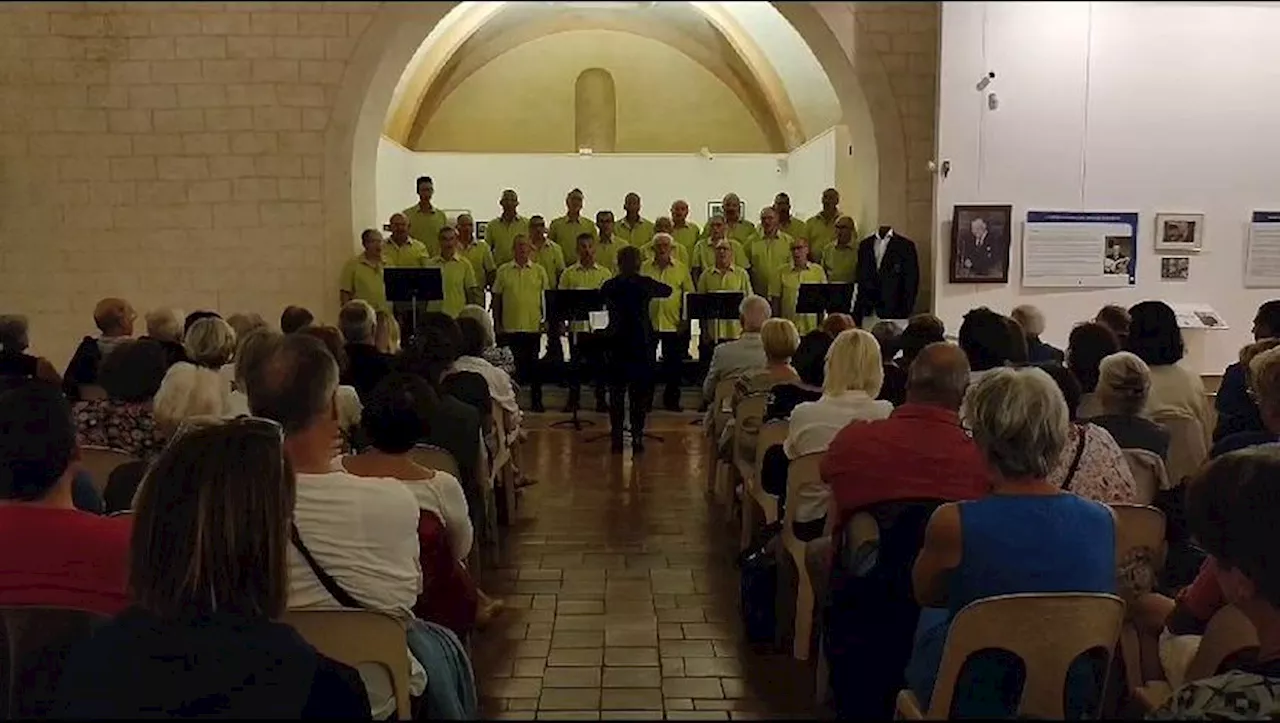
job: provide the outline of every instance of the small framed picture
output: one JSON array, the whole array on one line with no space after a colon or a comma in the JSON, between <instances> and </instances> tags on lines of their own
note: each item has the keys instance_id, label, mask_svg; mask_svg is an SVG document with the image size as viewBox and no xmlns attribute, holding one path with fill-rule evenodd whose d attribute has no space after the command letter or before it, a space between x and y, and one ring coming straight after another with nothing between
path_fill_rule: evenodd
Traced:
<instances>
[{"instance_id":1,"label":"small framed picture","mask_svg":"<svg viewBox=\"0 0 1280 723\"><path fill-rule=\"evenodd\" d=\"M1130 268L1134 254L1134 240L1132 235L1121 235L1117 236L1109 235L1105 237L1105 248L1103 274L1108 275L1129 276Z\"/></svg>"},{"instance_id":2,"label":"small framed picture","mask_svg":"<svg viewBox=\"0 0 1280 723\"><path fill-rule=\"evenodd\" d=\"M1009 278L1010 244L1012 205L958 205L954 207L950 238L950 270L949 279L951 283L1007 283Z\"/></svg>"},{"instance_id":3,"label":"small framed picture","mask_svg":"<svg viewBox=\"0 0 1280 723\"><path fill-rule=\"evenodd\" d=\"M1190 257L1165 257L1161 259L1161 279L1171 281L1187 281L1189 278L1189 269Z\"/></svg>"},{"instance_id":4,"label":"small framed picture","mask_svg":"<svg viewBox=\"0 0 1280 723\"><path fill-rule=\"evenodd\" d=\"M707 202L707 218L708 220L718 215L723 216L723 204L721 200L713 200Z\"/></svg>"},{"instance_id":5,"label":"small framed picture","mask_svg":"<svg viewBox=\"0 0 1280 723\"><path fill-rule=\"evenodd\" d=\"M1204 214L1174 214L1162 213L1156 215L1155 230L1155 248L1157 252L1194 253L1201 251L1204 231Z\"/></svg>"},{"instance_id":6,"label":"small framed picture","mask_svg":"<svg viewBox=\"0 0 1280 723\"><path fill-rule=\"evenodd\" d=\"M485 240L485 233L488 221L474 221L475 239L481 241Z\"/></svg>"}]
</instances>

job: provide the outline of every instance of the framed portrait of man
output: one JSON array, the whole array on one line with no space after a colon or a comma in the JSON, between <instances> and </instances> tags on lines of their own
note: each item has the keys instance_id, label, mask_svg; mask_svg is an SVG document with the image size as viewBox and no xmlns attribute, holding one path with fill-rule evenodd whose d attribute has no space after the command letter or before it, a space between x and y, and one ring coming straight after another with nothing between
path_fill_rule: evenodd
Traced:
<instances>
[{"instance_id":1,"label":"framed portrait of man","mask_svg":"<svg viewBox=\"0 0 1280 723\"><path fill-rule=\"evenodd\" d=\"M1195 253L1201 252L1204 227L1204 214L1183 214L1161 213L1156 216L1155 230L1156 252Z\"/></svg>"},{"instance_id":2,"label":"framed portrait of man","mask_svg":"<svg viewBox=\"0 0 1280 723\"><path fill-rule=\"evenodd\" d=\"M950 238L949 280L953 283L1008 283L1009 273L1012 205L958 205L953 208L953 215Z\"/></svg>"}]
</instances>

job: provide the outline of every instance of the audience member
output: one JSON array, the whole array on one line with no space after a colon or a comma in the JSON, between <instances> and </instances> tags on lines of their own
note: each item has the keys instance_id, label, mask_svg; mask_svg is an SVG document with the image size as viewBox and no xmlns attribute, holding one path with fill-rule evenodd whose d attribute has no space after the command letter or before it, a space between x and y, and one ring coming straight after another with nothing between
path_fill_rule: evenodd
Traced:
<instances>
[{"instance_id":1,"label":"audience member","mask_svg":"<svg viewBox=\"0 0 1280 723\"><path fill-rule=\"evenodd\" d=\"M248 334L253 331L260 328L266 328L268 325L264 318L259 314L255 313L237 313L229 316L226 320L233 330L237 339L241 339Z\"/></svg>"},{"instance_id":2,"label":"audience member","mask_svg":"<svg viewBox=\"0 0 1280 723\"><path fill-rule=\"evenodd\" d=\"M1130 352L1120 352L1102 359L1099 370L1097 396L1102 415L1085 420L1106 430L1122 450L1131 449L1146 450L1157 455L1163 460L1168 458L1170 435L1167 430L1143 416L1150 387L1150 372L1146 363Z\"/></svg>"},{"instance_id":3,"label":"audience member","mask_svg":"<svg viewBox=\"0 0 1280 723\"><path fill-rule=\"evenodd\" d=\"M827 355L822 396L818 401L802 403L792 412L788 435L783 446L787 457L792 460L808 454L825 452L831 441L841 429L852 423L881 420L890 416L894 408L887 401L876 400L883 378L883 369L879 343L873 335L860 329L848 329L837 336ZM812 540L821 536L826 520L830 493L826 488L810 486L798 500L785 501L785 489L779 496L780 504L796 504L794 534L801 540Z\"/></svg>"},{"instance_id":4,"label":"audience member","mask_svg":"<svg viewBox=\"0 0 1280 723\"><path fill-rule=\"evenodd\" d=\"M794 408L800 403L818 401L822 395L822 388L828 351L836 337L845 330L856 328L850 315L844 314L832 314L825 318L819 328L803 336L792 359L792 364L799 377L798 381L775 385L770 391L764 421L789 418Z\"/></svg>"},{"instance_id":5,"label":"audience member","mask_svg":"<svg viewBox=\"0 0 1280 723\"><path fill-rule=\"evenodd\" d=\"M902 333L897 324L891 321L882 320L876 322L869 331L879 344L881 358L887 363L896 357L900 349L899 342Z\"/></svg>"},{"instance_id":6,"label":"audience member","mask_svg":"<svg viewBox=\"0 0 1280 723\"><path fill-rule=\"evenodd\" d=\"M290 595L289 541L295 493L294 473L283 457L281 429L267 420L243 419L181 433L157 460L139 497L132 535L129 582L135 605L99 629L73 652L62 679L58 717L81 719L163 717L282 718L369 718L368 696L355 670L322 655L280 620Z\"/></svg>"},{"instance_id":7,"label":"audience member","mask_svg":"<svg viewBox=\"0 0 1280 723\"><path fill-rule=\"evenodd\" d=\"M153 412L153 401L166 374L167 356L159 343L152 341L129 340L126 344L117 344L103 360L98 375L98 382L106 392L107 398L75 403L74 409L78 432L77 443L81 445L118 450L139 458L149 458L163 445L163 437L157 433Z\"/></svg>"},{"instance_id":8,"label":"audience member","mask_svg":"<svg viewBox=\"0 0 1280 723\"><path fill-rule=\"evenodd\" d=\"M296 306L287 306L282 313L280 321L280 328L282 333L287 334L298 332L314 323L315 319L314 315L308 310L304 308Z\"/></svg>"},{"instance_id":9,"label":"audience member","mask_svg":"<svg viewBox=\"0 0 1280 723\"><path fill-rule=\"evenodd\" d=\"M145 315L147 334L141 339L149 339L160 343L165 350L169 366L184 361L189 361L183 342L184 328L179 318L180 312L172 308L163 307L149 312Z\"/></svg>"},{"instance_id":10,"label":"audience member","mask_svg":"<svg viewBox=\"0 0 1280 723\"><path fill-rule=\"evenodd\" d=\"M1072 411L1078 406L1080 388L1069 371L1057 364L1042 367L1057 385L1067 406L1069 419L1067 442L1046 480L1066 491L1104 503L1128 503L1137 501L1137 485L1119 446L1106 430L1095 424L1080 421Z\"/></svg>"},{"instance_id":11,"label":"audience member","mask_svg":"<svg viewBox=\"0 0 1280 723\"><path fill-rule=\"evenodd\" d=\"M1087 322L1075 326L1069 335L1066 362L1067 367L1078 383L1082 391L1079 407L1072 412L1081 418L1089 419L1103 413L1096 394L1101 360L1121 350L1120 345L1113 331L1105 325L1095 322Z\"/></svg>"},{"instance_id":12,"label":"audience member","mask_svg":"<svg viewBox=\"0 0 1280 723\"><path fill-rule=\"evenodd\" d=\"M1203 383L1198 375L1179 364L1185 351L1182 335L1174 312L1166 303L1158 301L1140 302L1129 310L1131 319L1126 347L1150 366L1151 386L1146 411L1153 415L1169 411L1187 415L1197 420L1207 441L1210 437L1213 427L1210 410L1205 395Z\"/></svg>"},{"instance_id":13,"label":"audience member","mask_svg":"<svg viewBox=\"0 0 1280 723\"><path fill-rule=\"evenodd\" d=\"M199 319L188 328L184 336L183 343L187 358L191 363L214 371L223 375L229 388L235 372L230 365L234 357L237 341L236 333L224 319L215 316Z\"/></svg>"},{"instance_id":14,"label":"audience member","mask_svg":"<svg viewBox=\"0 0 1280 723\"><path fill-rule=\"evenodd\" d=\"M492 415L492 405L489 384L481 374L471 371L460 371L454 366L462 355L463 339L459 325L455 319L441 312L429 312L419 316L419 333L412 343L411 352L405 356L410 365L409 371L418 374L444 392L470 405L486 420Z\"/></svg>"},{"instance_id":15,"label":"audience member","mask_svg":"<svg viewBox=\"0 0 1280 723\"><path fill-rule=\"evenodd\" d=\"M376 315L375 340L375 347L382 353L394 356L401 351L401 335L399 323L392 314L379 310Z\"/></svg>"},{"instance_id":16,"label":"audience member","mask_svg":"<svg viewBox=\"0 0 1280 723\"><path fill-rule=\"evenodd\" d=\"M74 353L63 375L63 388L69 399L76 401L82 399L81 387L98 385L99 365L109 353L124 342L130 341L134 331L135 311L128 301L117 298L104 298L96 304L93 316L95 324L101 333L99 337L84 337Z\"/></svg>"},{"instance_id":17,"label":"audience member","mask_svg":"<svg viewBox=\"0 0 1280 723\"><path fill-rule=\"evenodd\" d=\"M1001 319L1005 326L1009 341L1010 356L1007 362L1008 366L1018 367L1030 363L1029 351L1027 337L1020 323L1010 317L1001 315Z\"/></svg>"},{"instance_id":18,"label":"audience member","mask_svg":"<svg viewBox=\"0 0 1280 723\"><path fill-rule=\"evenodd\" d=\"M459 312L458 319L459 323L466 318L472 319L480 324L484 332L484 341L483 352L479 356L514 379L515 367L514 355L508 347L497 347L492 317L483 306L475 305L467 305Z\"/></svg>"},{"instance_id":19,"label":"audience member","mask_svg":"<svg viewBox=\"0 0 1280 723\"><path fill-rule=\"evenodd\" d=\"M1247 447L1273 444L1280 441L1280 348L1274 348L1252 357L1248 367L1250 390L1264 428L1256 431L1243 431L1226 437L1215 443L1210 453L1211 459Z\"/></svg>"},{"instance_id":20,"label":"audience member","mask_svg":"<svg viewBox=\"0 0 1280 723\"><path fill-rule=\"evenodd\" d=\"M1214 435L1215 441L1237 431L1260 430L1262 426L1256 406L1248 393L1247 375L1248 361L1244 360L1242 349L1240 361L1229 365L1225 370L1214 401L1218 414L1218 427ZM1272 339L1280 336L1280 299L1266 301L1259 306L1253 320L1252 334L1255 342Z\"/></svg>"},{"instance_id":21,"label":"audience member","mask_svg":"<svg viewBox=\"0 0 1280 723\"><path fill-rule=\"evenodd\" d=\"M33 379L61 386L62 379L53 366L47 359L25 353L29 347L29 327L27 317L17 315L0 315L0 391L21 385Z\"/></svg>"},{"instance_id":22,"label":"audience member","mask_svg":"<svg viewBox=\"0 0 1280 723\"><path fill-rule=\"evenodd\" d=\"M340 380L341 384L353 387L362 401L367 398L377 384L391 372L391 356L376 348L376 312L368 302L357 299L346 303L339 312L338 327L346 342L344 348L347 364Z\"/></svg>"},{"instance_id":23,"label":"audience member","mask_svg":"<svg viewBox=\"0 0 1280 723\"><path fill-rule=\"evenodd\" d=\"M506 429L518 429L522 417L516 398L514 386L509 375L483 358L486 340L484 326L473 317L462 317L457 320L461 339L460 355L453 365L454 372L472 372L480 375L485 379L491 399L506 413Z\"/></svg>"},{"instance_id":24,"label":"audience member","mask_svg":"<svg viewBox=\"0 0 1280 723\"><path fill-rule=\"evenodd\" d=\"M1280 345L1280 338L1274 337L1259 340L1245 346L1240 351L1237 363L1228 368L1232 373L1238 364L1244 387L1242 392L1246 401L1242 403L1233 401L1229 405L1229 412L1223 415L1221 399L1224 390L1220 388L1216 396L1218 408L1218 415L1213 437L1215 443L1233 435L1243 432L1265 432L1266 430L1254 395L1250 367L1252 360L1260 354ZM1227 392L1229 396L1235 396L1238 392L1233 389ZM1232 385L1237 384L1237 380L1232 379ZM1225 374L1222 383L1227 381Z\"/></svg>"},{"instance_id":25,"label":"audience member","mask_svg":"<svg viewBox=\"0 0 1280 723\"><path fill-rule=\"evenodd\" d=\"M732 417L719 440L722 459L731 459L731 445L735 436L734 427L738 406L746 397L759 394L769 394L775 385L797 382L800 378L790 362L799 342L798 330L789 319L771 318L763 324L760 335L765 358L763 369L738 375L730 402ZM756 456L755 442L763 416L758 420L750 420L738 433L738 451L744 459L754 460Z\"/></svg>"},{"instance_id":26,"label":"audience member","mask_svg":"<svg viewBox=\"0 0 1280 723\"><path fill-rule=\"evenodd\" d=\"M1028 350L1028 362L1034 364L1056 363L1060 364L1064 362L1065 358L1063 351L1044 342L1040 338L1045 329L1045 320L1041 311L1033 305L1019 305L1012 310L1011 318L1021 326L1026 339Z\"/></svg>"},{"instance_id":27,"label":"audience member","mask_svg":"<svg viewBox=\"0 0 1280 723\"><path fill-rule=\"evenodd\" d=\"M716 388L721 380L737 377L745 373L763 368L766 362L761 333L761 329L772 313L768 300L759 295L746 295L740 305L740 318L742 326L742 334L738 339L718 345L714 348L708 372L704 380L702 392L704 403L710 404L714 396Z\"/></svg>"},{"instance_id":28,"label":"audience member","mask_svg":"<svg viewBox=\"0 0 1280 723\"><path fill-rule=\"evenodd\" d=\"M229 400L228 416L245 416L250 414L246 386L250 370L263 359L271 348L284 335L267 327L261 327L250 332L239 340L234 367L234 380Z\"/></svg>"},{"instance_id":29,"label":"audience member","mask_svg":"<svg viewBox=\"0 0 1280 723\"><path fill-rule=\"evenodd\" d=\"M885 378L879 398L897 406L905 404L909 370L917 354L928 345L945 340L945 326L941 320L932 314L924 313L912 316L898 339L899 357L885 362Z\"/></svg>"},{"instance_id":30,"label":"audience member","mask_svg":"<svg viewBox=\"0 0 1280 723\"><path fill-rule=\"evenodd\" d=\"M1100 308L1093 321L1104 326L1110 330L1121 347L1126 347L1128 338L1131 321L1130 312L1120 305L1110 304Z\"/></svg>"},{"instance_id":31,"label":"audience member","mask_svg":"<svg viewBox=\"0 0 1280 723\"><path fill-rule=\"evenodd\" d=\"M333 442L340 432L335 404L339 368L321 340L305 334L287 334L271 346L245 379L251 411L256 415L274 420L283 425L285 455L297 474L293 543L289 556L289 609L322 609L364 607L406 615L412 610L420 590L417 500L406 487L359 477L333 468ZM375 719L387 717L396 707L386 671L376 665L361 668ZM425 672L411 655L411 693L419 696L425 688Z\"/></svg>"},{"instance_id":32,"label":"audience member","mask_svg":"<svg viewBox=\"0 0 1280 723\"><path fill-rule=\"evenodd\" d=\"M183 331L183 336L190 332L195 323L204 319L221 319L222 317L218 312L210 310L198 310L187 315L184 320Z\"/></svg>"},{"instance_id":33,"label":"audience member","mask_svg":"<svg viewBox=\"0 0 1280 723\"><path fill-rule=\"evenodd\" d=\"M922 607L915 649L906 672L908 684L926 710L929 704L951 621L959 610L976 600L1005 594L1067 592L1114 593L1116 586L1116 535L1114 515L1105 505L1066 493L1046 477L1067 446L1070 425L1068 408L1052 379L1038 368L995 370L986 375L968 392L965 419L992 474L990 494L978 500L945 504L935 511L926 529L923 545L913 571L915 595ZM987 653L969 659L960 673L952 716L1009 717L1016 708L1019 691L1003 685L1007 677L995 671L1003 667L1003 655ZM1075 704L1084 688L1097 689L1096 678L1074 664L1068 676L1067 717L1081 715Z\"/></svg>"},{"instance_id":34,"label":"audience member","mask_svg":"<svg viewBox=\"0 0 1280 723\"><path fill-rule=\"evenodd\" d=\"M336 394L336 403L340 427L346 435L360 424L363 406L356 388L340 382ZM308 335L321 341L338 366L340 376L347 371L349 362L344 349L344 340L340 331L335 327L323 325L310 325L296 333Z\"/></svg>"},{"instance_id":35,"label":"audience member","mask_svg":"<svg viewBox=\"0 0 1280 723\"><path fill-rule=\"evenodd\" d=\"M74 608L112 616L128 604L127 577L129 520L107 518L75 509L72 489L79 456L70 406L55 386L38 384L0 393L0 497L4 502L0 506L0 606L29 605Z\"/></svg>"},{"instance_id":36,"label":"audience member","mask_svg":"<svg viewBox=\"0 0 1280 723\"><path fill-rule=\"evenodd\" d=\"M1017 354L1013 348L1013 340L1005 317L985 307L978 307L965 314L958 335L959 346L965 353L970 366L970 382L975 383L993 370L1008 365Z\"/></svg>"}]
</instances>

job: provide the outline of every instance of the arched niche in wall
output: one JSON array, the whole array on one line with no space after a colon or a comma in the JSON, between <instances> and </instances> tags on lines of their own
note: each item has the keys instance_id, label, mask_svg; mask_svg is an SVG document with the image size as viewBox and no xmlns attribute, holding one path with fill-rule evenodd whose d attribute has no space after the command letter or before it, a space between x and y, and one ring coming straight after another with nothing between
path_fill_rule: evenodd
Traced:
<instances>
[{"instance_id":1,"label":"arched niche in wall","mask_svg":"<svg viewBox=\"0 0 1280 723\"><path fill-rule=\"evenodd\" d=\"M575 82L575 139L577 149L588 148L596 152L614 152L616 148L617 122L617 102L615 85L612 73L600 68L590 68L581 72Z\"/></svg>"}]
</instances>

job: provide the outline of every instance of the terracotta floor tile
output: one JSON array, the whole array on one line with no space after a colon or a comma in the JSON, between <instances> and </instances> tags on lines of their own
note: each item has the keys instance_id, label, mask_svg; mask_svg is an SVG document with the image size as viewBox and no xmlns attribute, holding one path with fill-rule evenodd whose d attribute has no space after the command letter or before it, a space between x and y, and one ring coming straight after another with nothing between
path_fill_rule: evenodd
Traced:
<instances>
[{"instance_id":1,"label":"terracotta floor tile","mask_svg":"<svg viewBox=\"0 0 1280 723\"><path fill-rule=\"evenodd\" d=\"M510 675L513 677L542 677L546 664L546 659L528 658L513 660L513 666Z\"/></svg>"},{"instance_id":2,"label":"terracotta floor tile","mask_svg":"<svg viewBox=\"0 0 1280 723\"><path fill-rule=\"evenodd\" d=\"M730 628L730 623L684 623L683 630L685 639L692 640L735 640L738 636L737 631Z\"/></svg>"},{"instance_id":3,"label":"terracotta floor tile","mask_svg":"<svg viewBox=\"0 0 1280 723\"><path fill-rule=\"evenodd\" d=\"M666 720L729 720L728 713L721 711L674 711L667 714Z\"/></svg>"},{"instance_id":4,"label":"terracotta floor tile","mask_svg":"<svg viewBox=\"0 0 1280 723\"><path fill-rule=\"evenodd\" d=\"M558 603L556 610L557 615L580 615L601 614L605 613L603 601L577 601L565 600Z\"/></svg>"},{"instance_id":5,"label":"terracotta floor tile","mask_svg":"<svg viewBox=\"0 0 1280 723\"><path fill-rule=\"evenodd\" d=\"M605 644L604 631L564 631L556 630L551 638L552 650L567 648L602 648Z\"/></svg>"},{"instance_id":6,"label":"terracotta floor tile","mask_svg":"<svg viewBox=\"0 0 1280 723\"><path fill-rule=\"evenodd\" d=\"M581 667L547 667L541 680L543 689L554 688L600 688L602 684L602 677L601 668Z\"/></svg>"},{"instance_id":7,"label":"terracotta floor tile","mask_svg":"<svg viewBox=\"0 0 1280 723\"><path fill-rule=\"evenodd\" d=\"M596 721L601 720L601 715L600 711L578 711L551 710L537 712L537 720L544 720L589 721Z\"/></svg>"},{"instance_id":8,"label":"terracotta floor tile","mask_svg":"<svg viewBox=\"0 0 1280 723\"><path fill-rule=\"evenodd\" d=\"M537 678L508 678L504 679L493 679L484 686L485 695L496 698L515 698L536 697L540 694L542 687L542 681Z\"/></svg>"},{"instance_id":9,"label":"terracotta floor tile","mask_svg":"<svg viewBox=\"0 0 1280 723\"><path fill-rule=\"evenodd\" d=\"M741 675L741 666L737 660L729 658L687 658L685 662L685 677L735 677Z\"/></svg>"},{"instance_id":10,"label":"terracotta floor tile","mask_svg":"<svg viewBox=\"0 0 1280 723\"><path fill-rule=\"evenodd\" d=\"M654 689L606 689L602 691L601 706L602 710L644 710L659 711L663 710L663 700L661 691Z\"/></svg>"},{"instance_id":11,"label":"terracotta floor tile","mask_svg":"<svg viewBox=\"0 0 1280 723\"><path fill-rule=\"evenodd\" d=\"M610 647L646 647L651 648L659 643L656 628L647 630L605 630L605 646Z\"/></svg>"},{"instance_id":12,"label":"terracotta floor tile","mask_svg":"<svg viewBox=\"0 0 1280 723\"><path fill-rule=\"evenodd\" d=\"M650 721L655 720L657 715L656 711L621 711L610 710L601 712L602 720L617 721Z\"/></svg>"},{"instance_id":13,"label":"terracotta floor tile","mask_svg":"<svg viewBox=\"0 0 1280 723\"><path fill-rule=\"evenodd\" d=\"M532 697L510 698L504 700L506 711L535 711L537 707L538 696Z\"/></svg>"},{"instance_id":14,"label":"terracotta floor tile","mask_svg":"<svg viewBox=\"0 0 1280 723\"><path fill-rule=\"evenodd\" d=\"M511 656L515 658L545 658L550 650L550 641L544 640L527 641L527 640L516 643L511 652Z\"/></svg>"},{"instance_id":15,"label":"terracotta floor tile","mask_svg":"<svg viewBox=\"0 0 1280 723\"><path fill-rule=\"evenodd\" d=\"M646 648L642 647L614 647L605 649L604 660L606 666L633 667L639 666L650 667L658 667L658 649L653 647Z\"/></svg>"},{"instance_id":16,"label":"terracotta floor tile","mask_svg":"<svg viewBox=\"0 0 1280 723\"><path fill-rule=\"evenodd\" d=\"M543 689L538 705L538 711L555 710L559 711L570 710L599 710L601 695L600 689L572 688Z\"/></svg>"},{"instance_id":17,"label":"terracotta floor tile","mask_svg":"<svg viewBox=\"0 0 1280 723\"><path fill-rule=\"evenodd\" d=\"M663 677L685 677L685 659L681 658L661 658L661 671Z\"/></svg>"},{"instance_id":18,"label":"terracotta floor tile","mask_svg":"<svg viewBox=\"0 0 1280 723\"><path fill-rule=\"evenodd\" d=\"M692 699L688 698L664 698L664 706L667 711L694 710L694 704Z\"/></svg>"},{"instance_id":19,"label":"terracotta floor tile","mask_svg":"<svg viewBox=\"0 0 1280 723\"><path fill-rule=\"evenodd\" d=\"M677 623L660 623L658 626L658 636L660 640L680 640L684 639L684 632L681 624Z\"/></svg>"},{"instance_id":20,"label":"terracotta floor tile","mask_svg":"<svg viewBox=\"0 0 1280 723\"><path fill-rule=\"evenodd\" d=\"M719 699L724 697L719 679L709 678L663 678L663 695L672 697L709 698Z\"/></svg>"},{"instance_id":21,"label":"terracotta floor tile","mask_svg":"<svg viewBox=\"0 0 1280 723\"><path fill-rule=\"evenodd\" d=\"M606 667L604 671L602 683L604 688L660 688L662 678L660 669L653 667Z\"/></svg>"},{"instance_id":22,"label":"terracotta floor tile","mask_svg":"<svg viewBox=\"0 0 1280 723\"><path fill-rule=\"evenodd\" d=\"M603 650L599 648L583 648L579 649L559 649L551 650L549 655L545 658L547 665L562 666L581 666L598 667L603 664Z\"/></svg>"},{"instance_id":23,"label":"terracotta floor tile","mask_svg":"<svg viewBox=\"0 0 1280 723\"><path fill-rule=\"evenodd\" d=\"M710 641L688 641L662 640L659 646L661 657L682 657L686 658L697 657L715 657L715 651Z\"/></svg>"},{"instance_id":24,"label":"terracotta floor tile","mask_svg":"<svg viewBox=\"0 0 1280 723\"><path fill-rule=\"evenodd\" d=\"M701 608L674 608L657 611L657 618L659 623L699 623L705 621L704 612Z\"/></svg>"}]
</instances>

